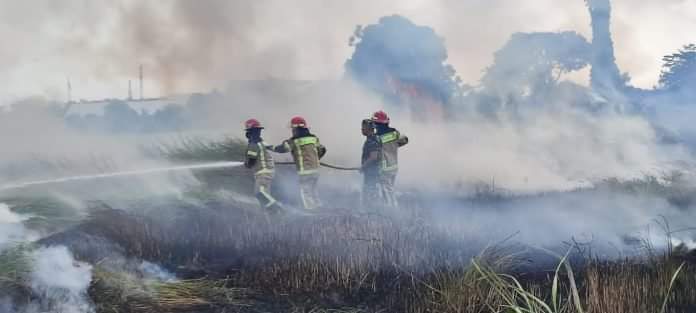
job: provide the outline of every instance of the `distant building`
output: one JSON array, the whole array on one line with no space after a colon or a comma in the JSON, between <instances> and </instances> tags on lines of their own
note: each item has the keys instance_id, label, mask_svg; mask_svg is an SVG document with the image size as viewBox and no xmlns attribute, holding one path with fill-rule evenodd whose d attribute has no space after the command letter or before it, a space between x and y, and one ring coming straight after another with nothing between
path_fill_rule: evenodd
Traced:
<instances>
[{"instance_id":1,"label":"distant building","mask_svg":"<svg viewBox=\"0 0 696 313\"><path fill-rule=\"evenodd\" d=\"M118 99L84 100L68 103L66 109L64 116L67 117L73 116L84 117L90 115L99 116L103 116L107 105L117 102L124 103L132 109L140 114L152 114L164 108L168 105L177 105L184 106L188 99L188 95L181 96L162 98L152 98L140 100Z\"/></svg>"}]
</instances>

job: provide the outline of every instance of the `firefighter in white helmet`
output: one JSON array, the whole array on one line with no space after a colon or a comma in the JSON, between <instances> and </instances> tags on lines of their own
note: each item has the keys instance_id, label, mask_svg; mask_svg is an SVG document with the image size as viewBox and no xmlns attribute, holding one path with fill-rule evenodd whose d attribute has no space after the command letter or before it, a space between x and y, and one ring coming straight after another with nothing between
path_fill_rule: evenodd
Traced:
<instances>
[{"instance_id":1,"label":"firefighter in white helmet","mask_svg":"<svg viewBox=\"0 0 696 313\"><path fill-rule=\"evenodd\" d=\"M262 127L260 122L256 119L250 119L245 122L246 137L248 140L248 144L245 161L245 166L253 170L254 174L254 193L259 202L261 207L265 209L268 213L273 214L281 213L283 209L281 205L271 194L271 186L274 175L274 161L272 155L268 152L269 147L264 142L261 136Z\"/></svg>"},{"instance_id":2,"label":"firefighter in white helmet","mask_svg":"<svg viewBox=\"0 0 696 313\"><path fill-rule=\"evenodd\" d=\"M318 191L318 186L320 159L326 154L326 148L319 142L319 138L310 132L306 121L303 117L296 116L291 119L290 124L292 131L292 137L274 148L274 151L280 153L292 153L293 158L299 178L300 194L303 206L306 210L313 210L318 208L322 205Z\"/></svg>"},{"instance_id":3,"label":"firefighter in white helmet","mask_svg":"<svg viewBox=\"0 0 696 313\"><path fill-rule=\"evenodd\" d=\"M397 130L389 126L390 120L387 114L383 111L377 111L372 115L372 120L375 125L377 139L380 146L379 161L379 175L378 184L380 195L384 205L388 207L398 207L398 202L395 195L395 182L398 170L398 149L408 143L408 138Z\"/></svg>"}]
</instances>

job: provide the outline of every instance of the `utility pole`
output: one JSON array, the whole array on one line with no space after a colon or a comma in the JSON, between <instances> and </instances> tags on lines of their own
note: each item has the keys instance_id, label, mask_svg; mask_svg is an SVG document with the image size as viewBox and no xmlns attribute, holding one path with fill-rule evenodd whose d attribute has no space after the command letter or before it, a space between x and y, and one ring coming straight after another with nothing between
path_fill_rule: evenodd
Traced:
<instances>
[{"instance_id":1,"label":"utility pole","mask_svg":"<svg viewBox=\"0 0 696 313\"><path fill-rule=\"evenodd\" d=\"M132 93L132 89L131 80L128 80L128 99L129 101L133 100Z\"/></svg>"},{"instance_id":2,"label":"utility pole","mask_svg":"<svg viewBox=\"0 0 696 313\"><path fill-rule=\"evenodd\" d=\"M140 100L143 100L143 66L144 65L140 64L139 69L139 78L140 96Z\"/></svg>"},{"instance_id":3,"label":"utility pole","mask_svg":"<svg viewBox=\"0 0 696 313\"><path fill-rule=\"evenodd\" d=\"M72 91L71 84L69 76L66 80L67 80L67 103L71 103L72 101Z\"/></svg>"}]
</instances>

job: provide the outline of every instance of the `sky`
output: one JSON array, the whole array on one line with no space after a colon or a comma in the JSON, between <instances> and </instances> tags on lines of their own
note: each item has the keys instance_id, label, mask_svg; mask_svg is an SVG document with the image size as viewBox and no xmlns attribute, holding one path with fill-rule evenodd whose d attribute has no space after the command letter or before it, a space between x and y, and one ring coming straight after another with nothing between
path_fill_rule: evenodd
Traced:
<instances>
[{"instance_id":1,"label":"sky","mask_svg":"<svg viewBox=\"0 0 696 313\"><path fill-rule=\"evenodd\" d=\"M0 105L26 97L37 95L63 102L67 96L66 80L71 79L73 99L126 98L128 91L128 79L132 80L136 96L138 65L143 63L145 70L145 96L150 97L223 88L226 81L238 79L263 79L267 78L311 80L338 79L343 75L343 64L352 52L348 40L356 26L375 23L382 15L401 14L418 24L431 26L445 41L449 54L449 61L467 84L476 85L486 67L491 64L494 52L515 32L575 30L590 39L590 19L583 0L375 0L336 1L314 0L294 1L268 0L246 1L204 0L199 1L73 0L54 1L44 0L0 0L0 35L5 41L0 50L0 79L4 84L0 91ZM662 56L673 52L685 44L696 42L696 0L614 0L612 27L618 64L622 72L629 72L635 86L649 88L655 85L659 76Z\"/></svg>"}]
</instances>

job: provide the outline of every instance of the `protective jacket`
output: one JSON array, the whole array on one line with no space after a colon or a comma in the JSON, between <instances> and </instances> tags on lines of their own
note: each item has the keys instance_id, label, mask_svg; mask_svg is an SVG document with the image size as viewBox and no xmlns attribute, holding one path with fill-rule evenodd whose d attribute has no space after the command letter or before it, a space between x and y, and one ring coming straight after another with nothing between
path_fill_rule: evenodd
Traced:
<instances>
[{"instance_id":1,"label":"protective jacket","mask_svg":"<svg viewBox=\"0 0 696 313\"><path fill-rule=\"evenodd\" d=\"M319 138L311 134L307 134L300 136L296 136L285 141L282 144L275 147L274 152L283 153L291 152L299 175L306 175L318 173L320 165L320 160L326 152L326 148L319 142Z\"/></svg>"},{"instance_id":2,"label":"protective jacket","mask_svg":"<svg viewBox=\"0 0 696 313\"><path fill-rule=\"evenodd\" d=\"M272 174L274 171L274 161L272 156L268 150L268 145L261 140L257 141L250 141L247 148L245 164L246 167L252 169L254 175L267 174Z\"/></svg>"},{"instance_id":3,"label":"protective jacket","mask_svg":"<svg viewBox=\"0 0 696 313\"><path fill-rule=\"evenodd\" d=\"M408 143L408 138L397 130L390 127L388 130L378 135L378 141L380 145L380 166L379 168L380 172L394 172L398 170L398 149Z\"/></svg>"}]
</instances>

